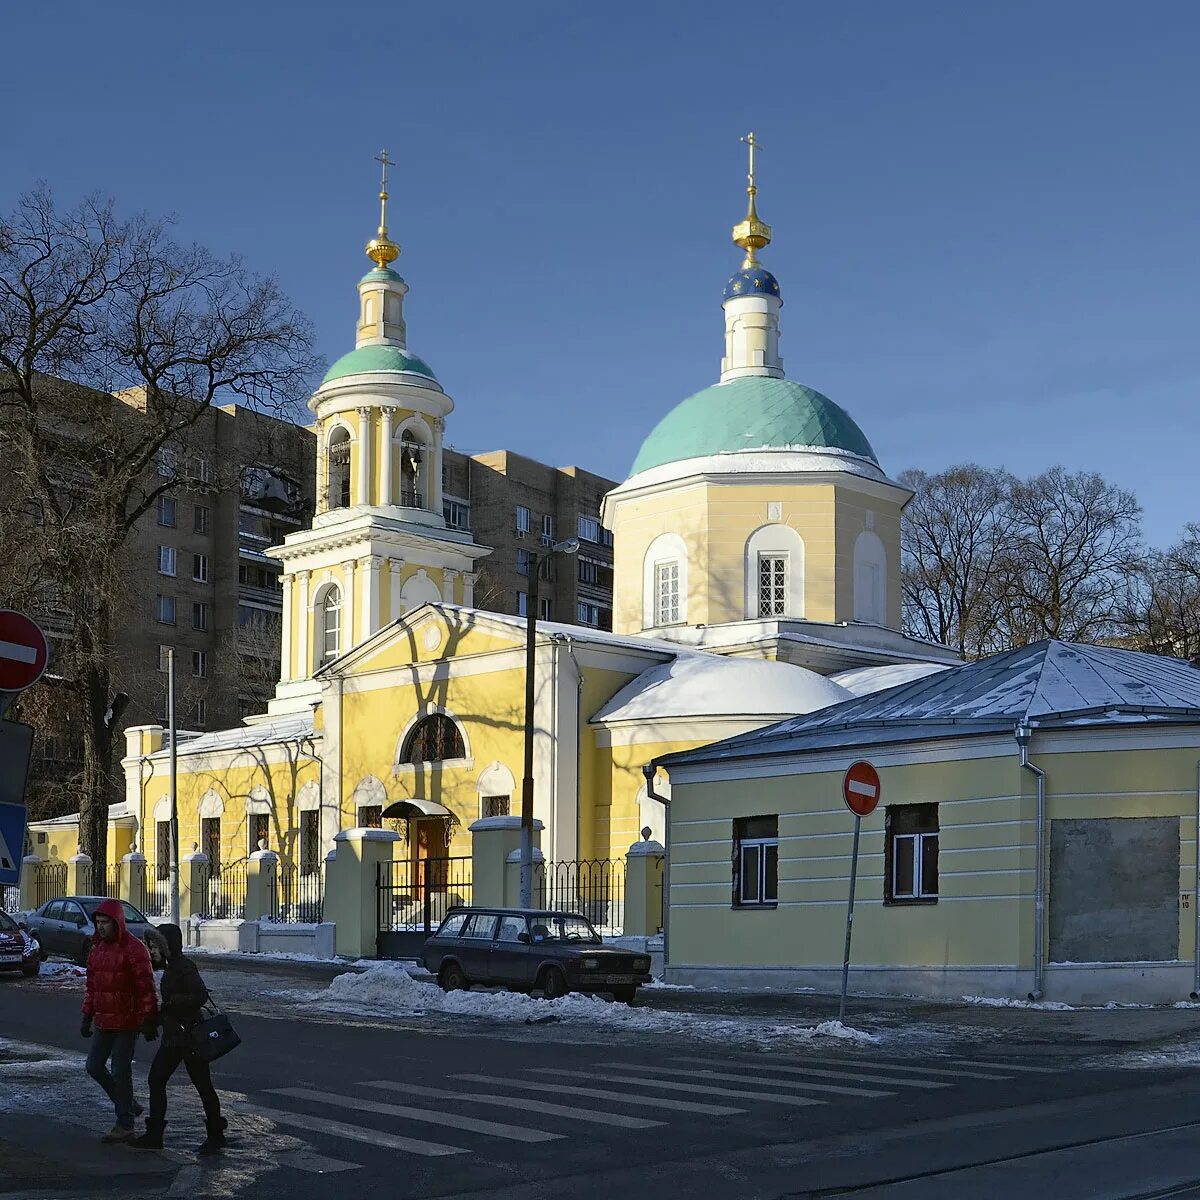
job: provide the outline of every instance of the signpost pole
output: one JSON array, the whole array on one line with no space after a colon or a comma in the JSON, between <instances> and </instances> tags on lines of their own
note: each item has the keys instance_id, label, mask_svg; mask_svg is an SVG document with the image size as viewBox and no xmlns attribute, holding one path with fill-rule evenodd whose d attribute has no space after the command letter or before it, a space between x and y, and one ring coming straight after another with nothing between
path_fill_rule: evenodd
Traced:
<instances>
[{"instance_id":1,"label":"signpost pole","mask_svg":"<svg viewBox=\"0 0 1200 1200\"><path fill-rule=\"evenodd\" d=\"M177 741L176 712L175 650L168 647L168 717L169 751L170 835L170 921L178 926L180 918L180 888L177 789Z\"/></svg>"},{"instance_id":2,"label":"signpost pole","mask_svg":"<svg viewBox=\"0 0 1200 1200\"><path fill-rule=\"evenodd\" d=\"M855 821L845 939L838 1021L842 1023L845 1013L848 984L848 975L851 952L852 929L861 822L861 816L855 814Z\"/></svg>"}]
</instances>

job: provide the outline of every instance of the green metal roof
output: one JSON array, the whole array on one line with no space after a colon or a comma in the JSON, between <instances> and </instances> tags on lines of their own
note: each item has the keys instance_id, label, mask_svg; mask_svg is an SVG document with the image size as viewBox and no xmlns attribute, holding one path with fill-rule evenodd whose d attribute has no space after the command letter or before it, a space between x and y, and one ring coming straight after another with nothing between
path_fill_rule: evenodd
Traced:
<instances>
[{"instance_id":1,"label":"green metal roof","mask_svg":"<svg viewBox=\"0 0 1200 1200\"><path fill-rule=\"evenodd\" d=\"M633 475L663 464L722 453L765 449L828 448L844 450L879 463L869 441L848 413L821 393L790 380L756 376L745 377L707 388L680 403L661 420L644 442L631 469Z\"/></svg>"},{"instance_id":2,"label":"green metal roof","mask_svg":"<svg viewBox=\"0 0 1200 1200\"><path fill-rule=\"evenodd\" d=\"M379 281L403 282L402 277L396 272L389 268L382 268L376 267L363 276L359 283Z\"/></svg>"},{"instance_id":3,"label":"green metal roof","mask_svg":"<svg viewBox=\"0 0 1200 1200\"><path fill-rule=\"evenodd\" d=\"M437 381L432 370L422 359L396 346L384 345L359 347L335 361L322 380L323 384L351 375L372 372L391 372L415 374Z\"/></svg>"}]
</instances>

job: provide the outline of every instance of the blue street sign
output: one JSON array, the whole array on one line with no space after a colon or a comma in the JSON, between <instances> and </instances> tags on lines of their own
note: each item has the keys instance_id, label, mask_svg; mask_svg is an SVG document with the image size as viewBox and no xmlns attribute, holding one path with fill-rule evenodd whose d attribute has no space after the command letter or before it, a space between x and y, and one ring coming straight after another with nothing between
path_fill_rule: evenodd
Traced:
<instances>
[{"instance_id":1,"label":"blue street sign","mask_svg":"<svg viewBox=\"0 0 1200 1200\"><path fill-rule=\"evenodd\" d=\"M27 813L26 805L21 804L0 804L0 885L19 885L20 875L24 847Z\"/></svg>"},{"instance_id":2,"label":"blue street sign","mask_svg":"<svg viewBox=\"0 0 1200 1200\"><path fill-rule=\"evenodd\" d=\"M24 798L33 734L32 726L0 720L0 885L18 885L24 852L27 812Z\"/></svg>"}]
</instances>

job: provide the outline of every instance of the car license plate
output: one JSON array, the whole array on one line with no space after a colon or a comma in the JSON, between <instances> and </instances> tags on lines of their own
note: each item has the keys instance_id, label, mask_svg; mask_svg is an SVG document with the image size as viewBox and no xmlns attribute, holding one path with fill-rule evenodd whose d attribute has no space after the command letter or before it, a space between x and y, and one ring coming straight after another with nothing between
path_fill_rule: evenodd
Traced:
<instances>
[{"instance_id":1,"label":"car license plate","mask_svg":"<svg viewBox=\"0 0 1200 1200\"><path fill-rule=\"evenodd\" d=\"M604 977L604 982L611 984L630 984L636 982L637 977L631 974L612 974Z\"/></svg>"},{"instance_id":2,"label":"car license plate","mask_svg":"<svg viewBox=\"0 0 1200 1200\"><path fill-rule=\"evenodd\" d=\"M13 964L20 963L21 959L21 955L18 953L5 953L0 955L0 963L9 964Z\"/></svg>"}]
</instances>

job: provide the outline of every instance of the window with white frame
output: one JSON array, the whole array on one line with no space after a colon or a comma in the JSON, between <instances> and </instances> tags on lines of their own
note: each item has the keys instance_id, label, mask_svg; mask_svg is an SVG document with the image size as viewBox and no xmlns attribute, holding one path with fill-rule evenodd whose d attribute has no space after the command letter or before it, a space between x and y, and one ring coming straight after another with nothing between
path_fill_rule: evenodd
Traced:
<instances>
[{"instance_id":1,"label":"window with white frame","mask_svg":"<svg viewBox=\"0 0 1200 1200\"><path fill-rule=\"evenodd\" d=\"M539 597L539 617L544 620L551 620L553 616L553 599L545 597Z\"/></svg>"},{"instance_id":2,"label":"window with white frame","mask_svg":"<svg viewBox=\"0 0 1200 1200\"><path fill-rule=\"evenodd\" d=\"M198 650L192 651L192 675L197 678L205 678L208 674L208 656L206 651Z\"/></svg>"},{"instance_id":3,"label":"window with white frame","mask_svg":"<svg viewBox=\"0 0 1200 1200\"><path fill-rule=\"evenodd\" d=\"M195 505L193 511L193 531L198 534L207 534L209 531L209 525L210 511L207 505Z\"/></svg>"},{"instance_id":4,"label":"window with white frame","mask_svg":"<svg viewBox=\"0 0 1200 1200\"><path fill-rule=\"evenodd\" d=\"M577 607L577 619L579 624L601 628L605 611L599 605L580 600Z\"/></svg>"},{"instance_id":5,"label":"window with white frame","mask_svg":"<svg viewBox=\"0 0 1200 1200\"><path fill-rule=\"evenodd\" d=\"M193 554L192 571L192 577L195 582L208 582L209 573L208 556L204 554Z\"/></svg>"},{"instance_id":6,"label":"window with white frame","mask_svg":"<svg viewBox=\"0 0 1200 1200\"><path fill-rule=\"evenodd\" d=\"M788 558L786 554L760 553L758 557L757 586L758 601L757 606L758 616L763 617L785 616L787 612L788 586Z\"/></svg>"},{"instance_id":7,"label":"window with white frame","mask_svg":"<svg viewBox=\"0 0 1200 1200\"><path fill-rule=\"evenodd\" d=\"M335 586L331 586L326 592L321 602L320 611L320 639L318 643L318 649L320 656L318 665L329 662L339 656L341 643L340 631L341 627L341 603L340 590Z\"/></svg>"},{"instance_id":8,"label":"window with white frame","mask_svg":"<svg viewBox=\"0 0 1200 1200\"><path fill-rule=\"evenodd\" d=\"M174 595L158 594L156 598L156 620L161 623L174 625L176 621L176 599Z\"/></svg>"},{"instance_id":9,"label":"window with white frame","mask_svg":"<svg viewBox=\"0 0 1200 1200\"><path fill-rule=\"evenodd\" d=\"M541 531L540 540L543 545L553 545L554 541L554 517L550 514L543 514L541 520Z\"/></svg>"},{"instance_id":10,"label":"window with white frame","mask_svg":"<svg viewBox=\"0 0 1200 1200\"><path fill-rule=\"evenodd\" d=\"M169 546L158 546L158 572L163 575L174 577L177 572L177 552L175 547Z\"/></svg>"},{"instance_id":11,"label":"window with white frame","mask_svg":"<svg viewBox=\"0 0 1200 1200\"><path fill-rule=\"evenodd\" d=\"M207 631L209 627L209 605L205 602L193 602L192 607L192 628L199 631Z\"/></svg>"},{"instance_id":12,"label":"window with white frame","mask_svg":"<svg viewBox=\"0 0 1200 1200\"><path fill-rule=\"evenodd\" d=\"M885 904L936 903L939 890L938 873L939 827L937 803L887 806L885 820L886 844L885 879Z\"/></svg>"},{"instance_id":13,"label":"window with white frame","mask_svg":"<svg viewBox=\"0 0 1200 1200\"><path fill-rule=\"evenodd\" d=\"M470 529L470 504L453 499L443 498L443 512L446 525L450 528L465 531Z\"/></svg>"},{"instance_id":14,"label":"window with white frame","mask_svg":"<svg viewBox=\"0 0 1200 1200\"><path fill-rule=\"evenodd\" d=\"M174 450L164 446L159 449L155 456L155 464L157 475L166 478L173 478L177 473L178 456Z\"/></svg>"},{"instance_id":15,"label":"window with white frame","mask_svg":"<svg viewBox=\"0 0 1200 1200\"><path fill-rule=\"evenodd\" d=\"M654 564L654 625L659 626L679 624L681 620L680 589L680 568L678 560L670 560Z\"/></svg>"},{"instance_id":16,"label":"window with white frame","mask_svg":"<svg viewBox=\"0 0 1200 1200\"><path fill-rule=\"evenodd\" d=\"M518 505L516 508L516 514L515 519L517 536L523 536L528 534L531 528L531 510L525 506Z\"/></svg>"},{"instance_id":17,"label":"window with white frame","mask_svg":"<svg viewBox=\"0 0 1200 1200\"><path fill-rule=\"evenodd\" d=\"M159 495L156 501L157 524L164 527L174 527L176 523L176 502L174 498L166 495Z\"/></svg>"},{"instance_id":18,"label":"window with white frame","mask_svg":"<svg viewBox=\"0 0 1200 1200\"><path fill-rule=\"evenodd\" d=\"M581 514L578 518L577 528L578 536L583 539L595 543L601 543L601 533L602 527L598 518Z\"/></svg>"},{"instance_id":19,"label":"window with white frame","mask_svg":"<svg viewBox=\"0 0 1200 1200\"><path fill-rule=\"evenodd\" d=\"M522 617L527 617L529 608L528 599L528 594L524 592L517 592L517 614Z\"/></svg>"},{"instance_id":20,"label":"window with white frame","mask_svg":"<svg viewBox=\"0 0 1200 1200\"><path fill-rule=\"evenodd\" d=\"M733 820L733 903L735 907L774 907L778 901L778 815L741 818Z\"/></svg>"},{"instance_id":21,"label":"window with white frame","mask_svg":"<svg viewBox=\"0 0 1200 1200\"><path fill-rule=\"evenodd\" d=\"M518 573L528 577L531 557L531 552L523 549L518 548L516 552L516 569Z\"/></svg>"}]
</instances>

